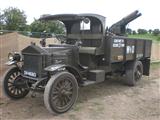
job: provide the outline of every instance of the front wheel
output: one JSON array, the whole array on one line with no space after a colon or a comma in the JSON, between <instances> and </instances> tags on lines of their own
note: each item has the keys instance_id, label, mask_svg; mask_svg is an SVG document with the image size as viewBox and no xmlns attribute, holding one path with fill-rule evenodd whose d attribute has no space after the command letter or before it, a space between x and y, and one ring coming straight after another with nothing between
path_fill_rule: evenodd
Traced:
<instances>
[{"instance_id":1,"label":"front wheel","mask_svg":"<svg viewBox=\"0 0 160 120\"><path fill-rule=\"evenodd\" d=\"M8 70L4 76L3 82L3 86L4 92L6 95L7 96L12 99L18 99L23 98L29 93L29 89L28 91L25 86L26 86L26 84L21 75L20 76L20 72L19 68L15 67L12 67L12 68Z\"/></svg>"},{"instance_id":2,"label":"front wheel","mask_svg":"<svg viewBox=\"0 0 160 120\"><path fill-rule=\"evenodd\" d=\"M126 82L125 83L130 86L135 86L139 80L141 80L143 73L143 65L141 61L135 61L126 65L126 76L125 80Z\"/></svg>"},{"instance_id":3,"label":"front wheel","mask_svg":"<svg viewBox=\"0 0 160 120\"><path fill-rule=\"evenodd\" d=\"M78 86L76 78L70 73L68 72L61 72L56 74L52 77L51 78L48 82L45 88L44 97L44 103L47 109L52 113L63 113L67 111L73 106L77 99L78 95Z\"/></svg>"}]
</instances>

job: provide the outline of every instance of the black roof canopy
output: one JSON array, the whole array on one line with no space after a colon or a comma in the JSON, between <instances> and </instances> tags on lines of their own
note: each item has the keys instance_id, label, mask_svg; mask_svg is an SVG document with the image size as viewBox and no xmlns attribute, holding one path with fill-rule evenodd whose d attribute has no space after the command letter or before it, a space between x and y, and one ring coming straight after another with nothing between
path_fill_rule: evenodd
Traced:
<instances>
[{"instance_id":1,"label":"black roof canopy","mask_svg":"<svg viewBox=\"0 0 160 120\"><path fill-rule=\"evenodd\" d=\"M75 20L81 20L84 18L75 14L58 14L56 15L47 15L40 17L39 21L40 20L45 20L43 21L52 20L57 20L62 21Z\"/></svg>"},{"instance_id":2,"label":"black roof canopy","mask_svg":"<svg viewBox=\"0 0 160 120\"><path fill-rule=\"evenodd\" d=\"M103 32L105 32L105 17L101 15L97 14L57 14L55 15L45 15L39 18L41 19L38 19L44 21L53 20L57 20L62 21L67 27L66 23L67 25L69 21L71 22L78 21L82 20L87 17L92 21L92 19L96 19L98 22L99 20L99 22L102 26Z\"/></svg>"},{"instance_id":3,"label":"black roof canopy","mask_svg":"<svg viewBox=\"0 0 160 120\"><path fill-rule=\"evenodd\" d=\"M85 18L83 17L93 17L99 19L102 23L105 22L105 17L101 15L95 14L58 14L54 15L45 15L39 18L41 19L38 20L58 20L62 21L73 20L81 20Z\"/></svg>"}]
</instances>

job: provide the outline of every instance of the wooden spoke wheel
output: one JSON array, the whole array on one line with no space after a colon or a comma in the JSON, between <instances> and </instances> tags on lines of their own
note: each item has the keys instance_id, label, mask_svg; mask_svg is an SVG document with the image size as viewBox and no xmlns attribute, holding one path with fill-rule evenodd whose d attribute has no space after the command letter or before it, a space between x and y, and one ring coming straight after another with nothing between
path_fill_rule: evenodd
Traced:
<instances>
[{"instance_id":1,"label":"wooden spoke wheel","mask_svg":"<svg viewBox=\"0 0 160 120\"><path fill-rule=\"evenodd\" d=\"M78 96L78 86L77 81L73 75L67 72L60 72L62 73L58 73L51 78L48 82L45 88L44 97L44 102L47 109L52 113L63 113L69 110L74 104L75 103Z\"/></svg>"},{"instance_id":2,"label":"wooden spoke wheel","mask_svg":"<svg viewBox=\"0 0 160 120\"><path fill-rule=\"evenodd\" d=\"M26 83L25 82L21 76L20 74L20 70L16 67L12 67L14 68L9 69L6 73L3 80L3 84L4 92L9 98L14 99L18 99L23 98L28 94L29 90L26 89L25 86Z\"/></svg>"}]
</instances>

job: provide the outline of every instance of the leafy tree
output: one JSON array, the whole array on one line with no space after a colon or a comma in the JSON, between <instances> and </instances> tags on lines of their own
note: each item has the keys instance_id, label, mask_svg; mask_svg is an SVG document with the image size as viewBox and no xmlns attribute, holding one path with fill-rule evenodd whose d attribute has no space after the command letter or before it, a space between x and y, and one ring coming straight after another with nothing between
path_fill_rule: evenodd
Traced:
<instances>
[{"instance_id":1,"label":"leafy tree","mask_svg":"<svg viewBox=\"0 0 160 120\"><path fill-rule=\"evenodd\" d=\"M136 33L135 29L134 31L133 29L132 34L135 35Z\"/></svg>"},{"instance_id":2,"label":"leafy tree","mask_svg":"<svg viewBox=\"0 0 160 120\"><path fill-rule=\"evenodd\" d=\"M40 33L44 31L46 31L48 33L63 34L65 33L64 26L61 22L55 21L51 21L43 22L45 21L34 20L33 24L32 22L30 26L31 31L34 35L32 36L39 37L40 37Z\"/></svg>"},{"instance_id":3,"label":"leafy tree","mask_svg":"<svg viewBox=\"0 0 160 120\"><path fill-rule=\"evenodd\" d=\"M4 22L5 28L5 29L10 30L18 30L22 31L25 30L27 20L26 22L26 16L24 12L25 11L22 11L17 8L10 7L8 8L3 10L3 18L2 18Z\"/></svg>"},{"instance_id":4,"label":"leafy tree","mask_svg":"<svg viewBox=\"0 0 160 120\"><path fill-rule=\"evenodd\" d=\"M4 23L3 22L3 15L1 9L0 11L0 30L4 29L3 28Z\"/></svg>"},{"instance_id":5,"label":"leafy tree","mask_svg":"<svg viewBox=\"0 0 160 120\"><path fill-rule=\"evenodd\" d=\"M138 29L138 34L147 34L147 30L143 29Z\"/></svg>"},{"instance_id":6,"label":"leafy tree","mask_svg":"<svg viewBox=\"0 0 160 120\"><path fill-rule=\"evenodd\" d=\"M153 31L153 35L157 36L158 35L160 34L160 30L158 29L154 29Z\"/></svg>"},{"instance_id":7,"label":"leafy tree","mask_svg":"<svg viewBox=\"0 0 160 120\"><path fill-rule=\"evenodd\" d=\"M148 31L151 35L153 31L152 30L152 29L149 29Z\"/></svg>"},{"instance_id":8,"label":"leafy tree","mask_svg":"<svg viewBox=\"0 0 160 120\"><path fill-rule=\"evenodd\" d=\"M30 26L31 32L43 32L45 29L45 24L40 21L36 20L33 22L32 22Z\"/></svg>"}]
</instances>

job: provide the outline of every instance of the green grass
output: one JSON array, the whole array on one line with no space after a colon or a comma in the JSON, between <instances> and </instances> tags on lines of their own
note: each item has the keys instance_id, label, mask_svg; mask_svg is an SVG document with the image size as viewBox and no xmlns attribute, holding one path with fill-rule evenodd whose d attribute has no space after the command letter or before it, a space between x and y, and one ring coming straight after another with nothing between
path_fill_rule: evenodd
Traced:
<instances>
[{"instance_id":1,"label":"green grass","mask_svg":"<svg viewBox=\"0 0 160 120\"><path fill-rule=\"evenodd\" d=\"M135 38L148 39L153 40L155 42L160 42L160 35L155 36L151 34L137 34L133 35L129 35L127 36L131 38Z\"/></svg>"}]
</instances>

